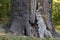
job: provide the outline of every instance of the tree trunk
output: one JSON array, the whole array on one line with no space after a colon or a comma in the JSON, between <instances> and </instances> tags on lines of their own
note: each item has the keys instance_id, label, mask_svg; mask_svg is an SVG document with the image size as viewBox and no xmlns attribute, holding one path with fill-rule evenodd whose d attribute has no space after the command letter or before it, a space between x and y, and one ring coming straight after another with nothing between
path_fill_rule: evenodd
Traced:
<instances>
[{"instance_id":1,"label":"tree trunk","mask_svg":"<svg viewBox=\"0 0 60 40\"><path fill-rule=\"evenodd\" d=\"M31 0L31 9L30 18L30 22L33 23L35 22L35 18L36 10L36 4L37 0Z\"/></svg>"},{"instance_id":2,"label":"tree trunk","mask_svg":"<svg viewBox=\"0 0 60 40\"><path fill-rule=\"evenodd\" d=\"M48 31L49 29L53 37L60 37L60 35L55 31L55 27L53 22L52 19L52 1L54 0L44 0L43 4L44 2L44 10L47 16L45 17L47 18L46 22L48 26Z\"/></svg>"},{"instance_id":3,"label":"tree trunk","mask_svg":"<svg viewBox=\"0 0 60 40\"><path fill-rule=\"evenodd\" d=\"M44 4L46 5L45 3L47 3L47 0L44 1L44 0L40 0L38 1L38 10L37 11L39 11L39 13L37 13L38 15L37 15L37 18L38 18L37 20L38 20L39 34L40 34L40 37L44 37L44 35L48 37L49 36L52 37L50 30L46 29L49 28L49 25L51 29L50 22L49 21L50 19L49 20L45 20L49 18L45 16L49 13L45 13L46 12L46 10L45 11L44 10L46 8L46 6L44 6ZM47 23L48 21L49 23ZM41 16L38 16L41 15ZM44 3L44 2L46 2ZM41 13L39 14L39 13ZM49 5L48 5L49 6ZM46 35L47 34L47 35Z\"/></svg>"},{"instance_id":4,"label":"tree trunk","mask_svg":"<svg viewBox=\"0 0 60 40\"><path fill-rule=\"evenodd\" d=\"M56 33L54 28L54 29L53 22L52 22L52 0L39 0L37 1L37 0L30 0L28 1L28 0L12 0L12 15L11 18L8 21L7 25L5 26L6 30L9 30L11 33L17 33L18 36L27 35L27 36L35 36L35 35L38 35L37 33L39 33L40 38L48 37L49 36L52 37L51 32L52 32L53 35L53 37L55 34L54 33ZM30 1L31 3L29 3ZM29 22L29 21L31 21ZM30 22L32 22L30 23ZM37 20L37 21L36 20ZM7 26L7 27L6 27ZM38 29L39 28L39 29Z\"/></svg>"},{"instance_id":5,"label":"tree trunk","mask_svg":"<svg viewBox=\"0 0 60 40\"><path fill-rule=\"evenodd\" d=\"M32 29L30 24L29 23L29 4L28 0L12 0L12 14L11 18L9 22L10 23L6 25L8 25L7 28L8 30L9 28L10 32L15 33L17 33L17 35L24 35L24 29L26 29L26 34L29 36L33 36L31 31ZM11 25L10 26L10 24L11 24Z\"/></svg>"}]
</instances>

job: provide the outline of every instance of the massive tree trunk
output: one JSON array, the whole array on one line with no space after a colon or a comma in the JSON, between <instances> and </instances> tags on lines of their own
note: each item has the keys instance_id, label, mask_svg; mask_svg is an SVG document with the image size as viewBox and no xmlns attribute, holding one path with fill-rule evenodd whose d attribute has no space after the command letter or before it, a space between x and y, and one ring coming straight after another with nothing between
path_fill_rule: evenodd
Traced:
<instances>
[{"instance_id":1,"label":"massive tree trunk","mask_svg":"<svg viewBox=\"0 0 60 40\"><path fill-rule=\"evenodd\" d=\"M29 23L29 4L28 0L12 0L12 13L11 20L10 18L9 24L6 25L8 25L7 28L8 30L9 28L9 31L13 33L17 33L17 35L24 35L24 29L26 29L26 34L29 36L33 36L31 31L32 29L30 24Z\"/></svg>"},{"instance_id":2,"label":"massive tree trunk","mask_svg":"<svg viewBox=\"0 0 60 40\"><path fill-rule=\"evenodd\" d=\"M6 27L7 25L6 29L13 33L17 33L18 36L25 35L32 36L39 35L41 39L41 36L43 38L47 36L48 38L48 36L52 37L51 33L52 32L52 34L56 35L53 33L54 31L55 33L55 31L52 20L52 0L28 0L30 1L26 0L12 0L12 15L10 19L9 19L7 24ZM29 4L29 2L30 2L30 3ZM37 20L37 21L36 22L36 20ZM38 33L39 33L39 34L38 35Z\"/></svg>"},{"instance_id":3,"label":"massive tree trunk","mask_svg":"<svg viewBox=\"0 0 60 40\"><path fill-rule=\"evenodd\" d=\"M26 32L28 36L32 36L31 29L31 25L29 23L29 5L28 7L29 3L28 0L15 0L17 1L13 0L12 1L12 12L14 15L14 20L13 18L12 24L10 30L11 31L16 32L20 35L23 35L23 30L26 29Z\"/></svg>"}]
</instances>

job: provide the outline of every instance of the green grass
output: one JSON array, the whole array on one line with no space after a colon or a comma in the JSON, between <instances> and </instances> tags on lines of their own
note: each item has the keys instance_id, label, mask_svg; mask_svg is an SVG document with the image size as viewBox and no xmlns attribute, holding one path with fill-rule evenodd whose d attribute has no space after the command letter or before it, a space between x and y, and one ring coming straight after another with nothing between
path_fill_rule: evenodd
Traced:
<instances>
[{"instance_id":1,"label":"green grass","mask_svg":"<svg viewBox=\"0 0 60 40\"><path fill-rule=\"evenodd\" d=\"M20 36L4 36L0 35L0 40L60 40L60 38L46 38L42 39L40 38L32 37Z\"/></svg>"},{"instance_id":2,"label":"green grass","mask_svg":"<svg viewBox=\"0 0 60 40\"><path fill-rule=\"evenodd\" d=\"M0 36L0 39L3 40L41 40L39 38L35 38L23 36L24 37L20 36L22 37L18 36Z\"/></svg>"}]
</instances>

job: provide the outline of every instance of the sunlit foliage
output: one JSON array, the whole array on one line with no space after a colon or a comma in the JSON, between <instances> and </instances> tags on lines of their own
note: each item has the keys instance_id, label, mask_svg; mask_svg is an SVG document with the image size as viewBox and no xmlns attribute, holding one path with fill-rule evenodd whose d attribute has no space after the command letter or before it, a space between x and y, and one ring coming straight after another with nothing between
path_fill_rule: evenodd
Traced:
<instances>
[{"instance_id":1,"label":"sunlit foliage","mask_svg":"<svg viewBox=\"0 0 60 40\"><path fill-rule=\"evenodd\" d=\"M60 21L60 0L53 0L53 3L52 10L53 8L52 12L53 16L52 16L54 21Z\"/></svg>"}]
</instances>

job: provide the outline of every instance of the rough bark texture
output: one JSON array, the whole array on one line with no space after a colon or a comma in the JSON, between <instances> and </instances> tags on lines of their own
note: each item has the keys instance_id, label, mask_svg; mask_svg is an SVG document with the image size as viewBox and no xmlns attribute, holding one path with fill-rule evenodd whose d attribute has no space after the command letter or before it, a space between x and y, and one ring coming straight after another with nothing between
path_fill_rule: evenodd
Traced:
<instances>
[{"instance_id":1,"label":"rough bark texture","mask_svg":"<svg viewBox=\"0 0 60 40\"><path fill-rule=\"evenodd\" d=\"M37 0L31 0L31 11L30 18L30 22L33 23L35 22L35 18L36 10L36 4Z\"/></svg>"},{"instance_id":2,"label":"rough bark texture","mask_svg":"<svg viewBox=\"0 0 60 40\"><path fill-rule=\"evenodd\" d=\"M29 36L33 36L32 31L31 33L32 29L32 28L30 24L29 23L29 4L28 0L12 0L12 15L9 21L8 21L6 29L8 29L5 31L9 30L10 32L17 33L17 35L23 35L24 33L24 29L26 29L26 34Z\"/></svg>"},{"instance_id":3,"label":"rough bark texture","mask_svg":"<svg viewBox=\"0 0 60 40\"><path fill-rule=\"evenodd\" d=\"M39 27L39 31L40 33L39 34L40 34L40 37L44 37L44 34L45 34L45 36L47 36L48 37L49 34L50 37L52 37L51 33L50 31L52 26L50 26L51 25L49 20L51 20L49 19L49 16L47 17L46 15L48 15L48 12L46 13L46 10L44 11L45 8L50 5L46 5L46 4L49 4L47 3L48 2L48 0L40 0L38 1L38 6L39 7L38 10L39 10L41 16L39 16L40 21L38 20L38 27ZM44 4L45 4L45 7ZM37 14L40 15L37 13ZM44 3L45 2L45 3ZM49 23L48 22L49 22ZM47 34L48 33L48 34ZM47 34L47 35L46 34Z\"/></svg>"},{"instance_id":4,"label":"rough bark texture","mask_svg":"<svg viewBox=\"0 0 60 40\"><path fill-rule=\"evenodd\" d=\"M51 6L52 8L52 4L51 0L49 0L51 1L48 0L44 1L44 10L46 14L47 19L47 23L49 30L52 30L52 22L51 24L52 20L51 22L52 18L52 12L51 8L52 10ZM47 7L46 5L47 3Z\"/></svg>"},{"instance_id":5,"label":"rough bark texture","mask_svg":"<svg viewBox=\"0 0 60 40\"><path fill-rule=\"evenodd\" d=\"M32 32L34 36L38 37L38 27L36 21L37 23L36 18L36 14L35 16L36 12L36 8L37 0L30 0L30 4L29 9L30 7L29 13L30 11L29 16L29 21L32 27L33 31L34 32Z\"/></svg>"},{"instance_id":6,"label":"rough bark texture","mask_svg":"<svg viewBox=\"0 0 60 40\"><path fill-rule=\"evenodd\" d=\"M38 36L38 35L43 38L46 37L50 36L51 37L52 37L51 33L51 31L53 35L55 38L55 34L53 33L56 33L52 22L52 0L37 0L39 1L35 0L12 0L12 15L10 19L8 21L7 25L5 26L6 30L8 30L13 33L17 33L18 36L26 35L29 36ZM6 26L7 26L7 27L6 28Z\"/></svg>"}]
</instances>

